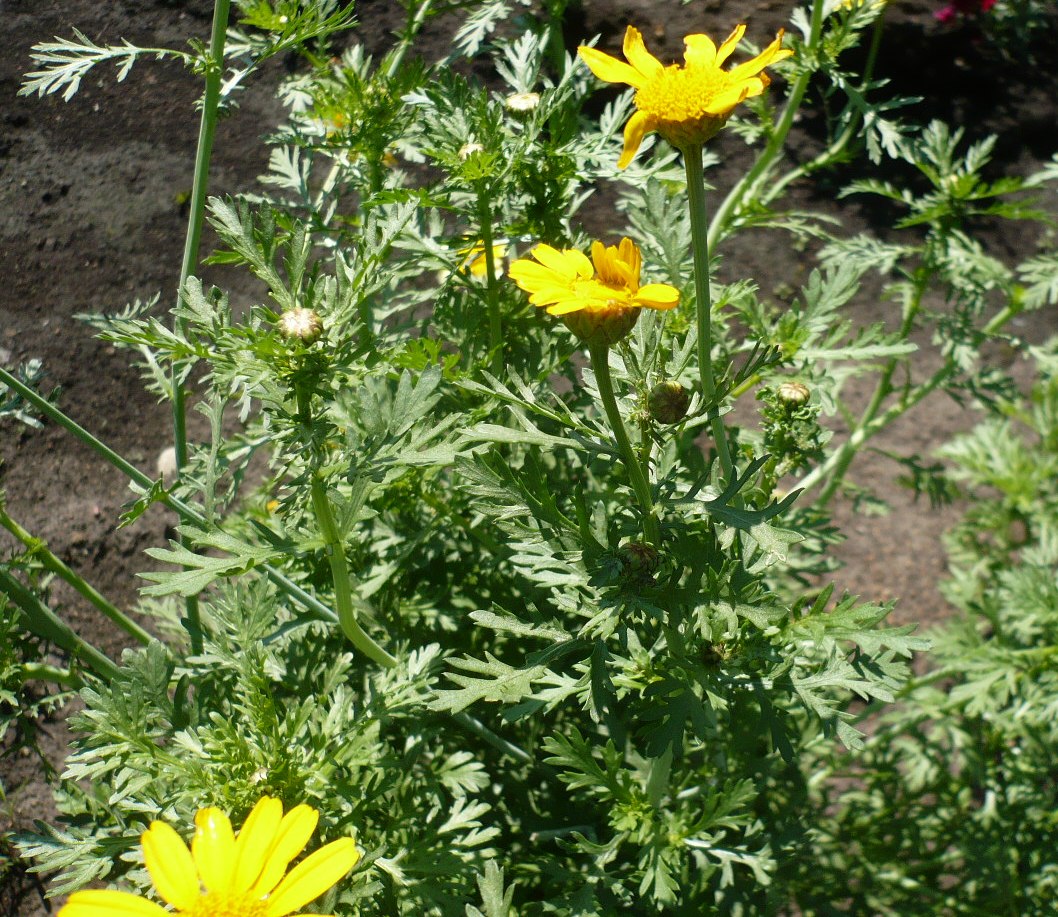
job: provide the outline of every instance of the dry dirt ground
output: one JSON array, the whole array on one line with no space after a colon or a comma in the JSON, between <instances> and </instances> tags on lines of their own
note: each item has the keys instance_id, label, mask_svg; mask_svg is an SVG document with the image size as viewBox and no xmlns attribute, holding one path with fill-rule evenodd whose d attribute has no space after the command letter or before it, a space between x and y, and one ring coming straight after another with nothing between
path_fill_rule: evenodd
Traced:
<instances>
[{"instance_id":1,"label":"dry dirt ground","mask_svg":"<svg viewBox=\"0 0 1058 917\"><path fill-rule=\"evenodd\" d=\"M208 0L0 0L0 260L6 271L0 290L0 360L6 368L33 357L44 361L49 387L60 386L62 407L133 462L150 472L170 437L168 411L145 392L124 355L97 341L75 313L118 310L128 302L160 292L164 302L173 300L187 215L181 202L190 189L197 122L193 107L198 88L194 77L174 64L141 62L121 86L108 65L92 72L73 101L16 97L32 44L79 28L92 40L183 48L189 38L207 38L212 6ZM1058 150L1058 71L999 56L970 26L941 26L932 16L940 2L894 0L881 49L878 72L893 79L896 91L927 96L913 113L917 121L940 117L964 128L971 139L998 133L996 172L1025 175ZM131 528L115 529L120 508L131 496L121 475L54 426L36 432L9 422L0 427L0 483L12 514L120 606L134 603L143 548L163 542L170 519L157 508ZM836 577L840 586L873 599L900 598L899 618L931 623L946 613L935 585L946 569L938 538L959 509L934 512L893 483L895 468L879 454L863 454L853 478L872 487L894 507L888 517L855 517L841 510L847 540L836 552L846 566ZM627 23L640 25L657 56L678 59L683 35L695 31L724 34L740 20L760 42L788 19L791 0L585 0L571 7L567 29L570 45L600 33L603 47L616 48ZM250 189L268 159L261 137L282 115L272 93L285 64L275 61L218 129L211 192ZM724 276L755 277L766 296L800 284L812 267L811 257L775 234L742 237L725 253ZM889 451L925 454L975 418L938 394L894 426L879 444ZM24 827L50 811L50 798L33 761L0 757L0 781L10 795L0 810L0 829ZM839 176L795 189L796 204L837 216L851 229L878 226L886 214L834 198ZM402 13L396 0L363 0L357 37L374 50L384 48ZM69 622L114 656L123 645L122 636L72 595L57 592ZM1040 234L1017 226L989 225L981 228L993 253L1009 262L1035 251ZM45 914L34 888L11 873L0 890L0 914ZM709 176L722 193L745 167L746 155L734 137L721 137L715 148L724 163ZM245 302L256 294L244 274L213 269L204 275ZM1056 331L1055 315L1038 314L1017 320L1014 332L1034 341ZM894 304L862 295L853 309L857 321L892 319ZM59 765L68 737L61 720L45 725L47 751ZM816 144L815 120L809 115L790 138L795 155ZM427 33L423 56L448 48L443 22ZM1052 62L1056 31L1052 31L1037 54Z\"/></svg>"}]
</instances>

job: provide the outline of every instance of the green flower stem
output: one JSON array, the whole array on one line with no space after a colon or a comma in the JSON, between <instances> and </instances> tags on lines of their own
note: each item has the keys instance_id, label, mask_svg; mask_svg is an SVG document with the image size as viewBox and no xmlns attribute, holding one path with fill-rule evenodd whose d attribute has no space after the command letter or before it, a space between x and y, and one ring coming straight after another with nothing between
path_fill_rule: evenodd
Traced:
<instances>
[{"instance_id":1,"label":"green flower stem","mask_svg":"<svg viewBox=\"0 0 1058 917\"><path fill-rule=\"evenodd\" d=\"M605 344L589 343L589 351L602 403L642 512L645 537L648 543L660 546L660 532L649 485L644 471L631 444L615 397L609 363L609 349Z\"/></svg>"},{"instance_id":2,"label":"green flower stem","mask_svg":"<svg viewBox=\"0 0 1058 917\"><path fill-rule=\"evenodd\" d=\"M363 629L357 620L353 607L349 570L340 534L332 512L325 484L320 478L313 476L311 487L312 502L318 524L324 537L326 551L332 574L338 622L344 634L359 651L380 665L390 668L398 666L397 660L376 643Z\"/></svg>"},{"instance_id":3,"label":"green flower stem","mask_svg":"<svg viewBox=\"0 0 1058 917\"><path fill-rule=\"evenodd\" d=\"M695 277L697 332L697 349L703 397L711 430L720 462L725 484L731 483L735 478L725 427L720 415L712 364L711 306L709 250L702 152L702 145L698 144L683 150L687 179L687 187L691 222Z\"/></svg>"},{"instance_id":4,"label":"green flower stem","mask_svg":"<svg viewBox=\"0 0 1058 917\"><path fill-rule=\"evenodd\" d=\"M795 80L791 87L783 113L774 128L764 149L748 172L735 184L718 207L709 226L708 234L710 253L714 249L720 237L726 230L744 200L753 192L761 179L781 152L800 106L813 72L806 69ZM810 56L815 54L821 38L825 0L813 0L812 13L809 37L806 48Z\"/></svg>"},{"instance_id":5,"label":"green flower stem","mask_svg":"<svg viewBox=\"0 0 1058 917\"><path fill-rule=\"evenodd\" d=\"M79 676L70 670L42 663L27 662L20 666L21 677L24 682L33 680L51 682L59 685L64 688L75 690L82 687L83 683Z\"/></svg>"},{"instance_id":6,"label":"green flower stem","mask_svg":"<svg viewBox=\"0 0 1058 917\"><path fill-rule=\"evenodd\" d=\"M856 426L842 446L831 455L828 460L814 469L797 484L799 489L807 490L826 478L826 482L813 504L824 507L840 488L855 456L868 441L938 388L955 374L957 367L953 360L949 360L924 382L910 390L905 396L882 413L878 414L884 400L892 391L891 380L895 367L895 357L886 368L869 404ZM983 337L993 334L1021 311L1019 306L1006 306L982 330Z\"/></svg>"},{"instance_id":7,"label":"green flower stem","mask_svg":"<svg viewBox=\"0 0 1058 917\"><path fill-rule=\"evenodd\" d=\"M486 266L486 285L489 327L490 366L492 374L497 377L501 375L504 365L502 323L499 296L499 286L496 278L493 236L493 217L491 205L487 190L482 183L477 190L480 228Z\"/></svg>"},{"instance_id":8,"label":"green flower stem","mask_svg":"<svg viewBox=\"0 0 1058 917\"><path fill-rule=\"evenodd\" d=\"M217 118L224 64L224 50L229 12L230 0L215 0L210 46L205 62L205 88L196 154L188 223L177 294L178 306L188 278L197 267L205 207L210 165ZM172 404L175 462L178 475L187 462L186 408L181 365L175 364L172 371ZM186 625L190 639L192 652L196 654L202 651L201 623L197 597L191 595L185 599ZM178 317L175 325L182 336L187 332L187 321Z\"/></svg>"},{"instance_id":9,"label":"green flower stem","mask_svg":"<svg viewBox=\"0 0 1058 917\"><path fill-rule=\"evenodd\" d=\"M48 548L43 540L35 538L12 518L0 501L0 526L6 529L20 541L47 570L61 578L120 628L140 643L146 646L153 639L150 634L110 602L87 582L70 568Z\"/></svg>"},{"instance_id":10,"label":"green flower stem","mask_svg":"<svg viewBox=\"0 0 1058 917\"><path fill-rule=\"evenodd\" d=\"M42 414L90 447L137 485L145 490L155 484L153 480L35 391L21 382L17 377L0 367L0 382L15 391ZM338 622L336 614L319 600L287 577L267 564L262 564L259 568L278 589L301 606L315 619L334 623ZM200 526L209 525L205 516L192 506L162 490L158 498L161 503L179 515L183 521Z\"/></svg>"},{"instance_id":11,"label":"green flower stem","mask_svg":"<svg viewBox=\"0 0 1058 917\"><path fill-rule=\"evenodd\" d=\"M115 663L99 650L77 634L48 607L41 599L0 566L0 594L4 595L25 614L29 631L41 638L49 641L83 662L98 676L108 681L115 680L119 670Z\"/></svg>"},{"instance_id":12,"label":"green flower stem","mask_svg":"<svg viewBox=\"0 0 1058 917\"><path fill-rule=\"evenodd\" d=\"M848 126L825 150L807 162L792 169L780 178L769 185L767 191L760 196L761 203L767 204L776 199L790 183L798 179L830 164L848 145L852 140L861 136L863 112L858 108L854 108ZM861 88L866 88L872 79L883 35L885 14L888 9L887 2L878 17L874 22L871 41L860 84Z\"/></svg>"}]
</instances>

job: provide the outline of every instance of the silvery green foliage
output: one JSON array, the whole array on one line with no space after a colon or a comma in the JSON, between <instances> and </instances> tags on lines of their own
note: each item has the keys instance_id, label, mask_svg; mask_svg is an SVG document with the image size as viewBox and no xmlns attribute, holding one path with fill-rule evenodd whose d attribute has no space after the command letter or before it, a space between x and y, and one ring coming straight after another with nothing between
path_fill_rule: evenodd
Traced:
<instances>
[{"instance_id":1,"label":"silvery green foliage","mask_svg":"<svg viewBox=\"0 0 1058 917\"><path fill-rule=\"evenodd\" d=\"M614 169L627 95L590 120L586 71L555 52L558 17L487 45L495 17L515 4L471 4L455 50L484 57L499 76L492 87L408 53L431 7L409 2L406 31L377 62L354 43L337 57L306 49L311 66L281 88L290 116L278 129L263 192L210 203L219 246L211 260L251 272L262 284L261 301L239 307L192 277L181 292L176 329L141 303L93 322L106 340L133 350L151 387L165 397L171 375L196 380L211 433L178 480L143 489L129 519L170 491L199 512L182 526L185 543L152 550L143 607L177 636L126 656L119 680L89 686L61 793L64 821L22 841L61 891L98 879L147 888L137 837L153 817L183 827L201 805L222 805L238 822L264 792L321 809L324 839L353 832L367 855L327 908L338 915L453 914L771 913L785 906L810 850L828 861L813 765L838 745L863 753L857 710L897 699L924 639L885 622L892 598L837 595L826 581L827 501L780 485L787 470L840 491L848 453L830 445L818 418L848 413L842 385L855 375L880 377L893 417L914 404L918 389L893 383L915 349L907 334L929 284L953 284L957 336L945 336L938 388L1002 392L974 363L969 345L998 333L990 293L1020 289L1021 303L1042 306L1055 298L1047 255L1012 270L989 256L960 226L981 199L1018 191L1012 184L980 184L987 143L958 159L959 138L937 124L918 134L880 116L890 108L836 62L873 17L861 12L828 18L831 42L790 66L823 74L846 101L834 129L846 132L867 111L872 156L899 155L940 189L912 198L878 183L853 189L897 196L930 235L899 243L833 238L820 268L781 306L766 300L748 277L716 290L714 316L721 399L797 380L812 398L795 411L767 398L764 423L732 424L737 478L725 481L702 437L710 407L697 392L684 419L663 426L649 415L648 394L657 381L697 378L689 232L675 153L658 150L621 174ZM621 209L648 255L645 279L680 286L684 305L663 319L651 313L610 357L622 413L648 459L663 543L644 545L641 518L601 406L597 378L570 336L504 278L492 283L469 268L487 237L514 258L539 242L586 248L579 212L598 182L619 186ZM338 4L245 3L239 80L256 60L349 22ZM802 239L837 231L782 207L780 159L732 212L717 241L746 226L772 226ZM334 623L334 544L343 548L356 620L399 661L387 670L354 653ZM843 315L868 271L882 271L907 303L907 322L856 326ZM190 656L167 601L202 594L206 647ZM276 319L293 307L316 311L324 333L310 344L283 338ZM336 542L313 513L313 486L321 483L335 516ZM488 308L496 300L503 320L502 360L489 351ZM768 107L742 133L768 141L778 128ZM511 112L506 95L539 92L533 111ZM893 418L880 413L861 442Z\"/></svg>"},{"instance_id":2,"label":"silvery green foliage","mask_svg":"<svg viewBox=\"0 0 1058 917\"><path fill-rule=\"evenodd\" d=\"M863 751L855 758L823 756L813 799L819 808L817 843L807 852L796 898L804 914L851 913L1043 915L1053 913L1058 894L1058 829L1053 818L1058 799L1052 779L1058 705L1058 577L1058 340L1031 352L1039 374L1029 396L994 404L985 421L941 450L941 456L970 501L963 519L947 536L951 575L944 585L945 596L960 610L954 619L931 634L934 645L929 671L913 681L893 710L878 717Z\"/></svg>"}]
</instances>

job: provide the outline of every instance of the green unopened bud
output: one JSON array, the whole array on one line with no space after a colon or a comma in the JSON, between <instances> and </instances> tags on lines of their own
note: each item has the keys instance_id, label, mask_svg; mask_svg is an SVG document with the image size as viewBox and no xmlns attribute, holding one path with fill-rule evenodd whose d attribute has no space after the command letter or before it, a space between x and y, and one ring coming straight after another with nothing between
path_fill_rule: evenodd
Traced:
<instances>
[{"instance_id":1,"label":"green unopened bud","mask_svg":"<svg viewBox=\"0 0 1058 917\"><path fill-rule=\"evenodd\" d=\"M320 316L313 310L298 307L284 312L278 318L277 326L281 335L288 340L297 340L309 345L319 339L323 331L323 325Z\"/></svg>"},{"instance_id":2,"label":"green unopened bud","mask_svg":"<svg viewBox=\"0 0 1058 917\"><path fill-rule=\"evenodd\" d=\"M803 405L808 402L811 392L808 386L800 382L792 381L780 384L777 390L777 396L779 401L784 405L792 409Z\"/></svg>"},{"instance_id":3,"label":"green unopened bud","mask_svg":"<svg viewBox=\"0 0 1058 917\"><path fill-rule=\"evenodd\" d=\"M651 545L639 542L627 542L619 547L618 554L623 565L626 573L637 575L650 575L657 570L659 559L658 551Z\"/></svg>"},{"instance_id":4,"label":"green unopened bud","mask_svg":"<svg viewBox=\"0 0 1058 917\"><path fill-rule=\"evenodd\" d=\"M648 408L650 416L659 423L668 424L674 424L685 418L688 411L691 399L690 392L680 383L673 381L667 381L656 384L651 390L648 397Z\"/></svg>"}]
</instances>

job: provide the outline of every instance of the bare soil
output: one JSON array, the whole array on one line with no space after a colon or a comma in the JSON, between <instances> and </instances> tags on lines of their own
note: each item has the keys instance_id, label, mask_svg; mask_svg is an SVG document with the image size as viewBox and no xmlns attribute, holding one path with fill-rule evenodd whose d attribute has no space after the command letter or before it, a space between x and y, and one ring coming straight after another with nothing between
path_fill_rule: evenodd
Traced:
<instances>
[{"instance_id":1,"label":"bare soil","mask_svg":"<svg viewBox=\"0 0 1058 917\"><path fill-rule=\"evenodd\" d=\"M169 411L146 392L125 354L95 340L76 313L119 310L137 297L173 301L183 243L197 129L197 78L173 63L143 62L118 86L109 65L93 70L73 101L16 97L32 44L79 29L94 41L183 48L189 38L207 39L213 4L207 0L0 0L5 27L0 37L0 261L6 268L0 291L0 361L6 368L37 357L48 371L46 387L60 387L60 403L74 418L150 474L171 437ZM1058 70L1003 58L969 23L944 27L932 17L940 2L902 0L889 11L878 69L902 93L927 95L911 115L920 122L937 116L963 128L972 140L998 133L995 173L1025 175L1039 167L1058 149ZM122 504L132 497L121 475L57 427L34 431L9 422L0 427L0 480L11 514L120 606L134 606L146 547L163 543L170 518L158 508L127 529L115 528ZM852 476L892 505L890 516L867 517L839 508L847 540L835 552L846 567L835 576L840 587L876 600L899 598L899 620L935 623L948 612L935 586L946 570L939 537L958 515L958 506L935 512L894 483L895 465L878 453L866 453ZM658 57L678 59L687 32L727 33L736 22L747 22L754 41L763 42L789 18L791 0L708 0L684 6L677 0L584 0L569 11L567 35L571 46L598 33L605 48L617 48L626 24L638 24ZM250 189L268 161L261 136L283 116L272 92L292 61L279 61L242 95L238 110L219 125L211 184L213 194ZM723 277L755 277L763 294L781 299L805 280L813 265L811 252L798 252L777 232L741 236L724 254ZM974 422L974 415L937 394L891 428L877 445L886 451L924 454ZM10 795L0 806L0 830L25 828L54 811L37 761L16 756L0 758L0 783ZM794 188L794 203L841 219L848 228L884 232L891 214L834 194L849 175L836 175ZM69 623L114 657L125 645L124 637L70 592L55 590ZM403 14L399 3L363 0L357 37L373 50L385 49ZM1022 225L989 224L980 228L992 252L1009 263L1034 253L1041 234ZM0 915L46 913L32 881L0 872ZM722 135L715 148L724 163L709 176L722 194L744 169L749 155L736 138ZM244 302L257 295L252 280L234 270L208 269L203 274ZM1058 329L1053 312L1020 317L1013 331L1027 340L1040 340ZM809 114L790 137L793 155L807 155L820 144L819 119ZM862 295L852 310L856 321L895 320L895 304ZM47 753L59 767L69 736L61 720L45 724ZM434 23L421 50L427 60L448 50L446 23ZM1035 53L1051 61L1058 31L1052 30Z\"/></svg>"}]
</instances>

